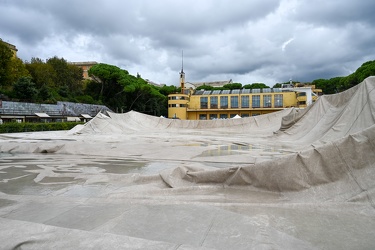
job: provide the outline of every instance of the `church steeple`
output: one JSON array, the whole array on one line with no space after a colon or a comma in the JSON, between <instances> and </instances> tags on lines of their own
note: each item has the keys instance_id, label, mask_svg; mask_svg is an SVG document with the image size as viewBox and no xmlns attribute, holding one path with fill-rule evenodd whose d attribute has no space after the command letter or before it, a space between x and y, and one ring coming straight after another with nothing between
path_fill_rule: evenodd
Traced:
<instances>
[{"instance_id":1,"label":"church steeple","mask_svg":"<svg viewBox=\"0 0 375 250\"><path fill-rule=\"evenodd\" d=\"M183 70L183 50L182 53L182 68L180 74L180 83L181 91L182 95L184 93L185 85L185 74Z\"/></svg>"}]
</instances>

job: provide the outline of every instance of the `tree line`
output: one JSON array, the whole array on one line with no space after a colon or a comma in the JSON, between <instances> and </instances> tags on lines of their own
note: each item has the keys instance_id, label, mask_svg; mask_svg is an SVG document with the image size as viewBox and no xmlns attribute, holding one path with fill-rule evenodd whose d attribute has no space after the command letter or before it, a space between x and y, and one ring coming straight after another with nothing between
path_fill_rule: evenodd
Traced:
<instances>
[{"instance_id":1,"label":"tree line","mask_svg":"<svg viewBox=\"0 0 375 250\"><path fill-rule=\"evenodd\" d=\"M317 79L311 82L316 86L316 88L321 88L324 94L334 94L348 89L360 83L365 79L370 76L375 76L375 60L369 61L362 64L356 71L351 74L347 76L341 77L336 77L328 79Z\"/></svg>"},{"instance_id":2,"label":"tree line","mask_svg":"<svg viewBox=\"0 0 375 250\"><path fill-rule=\"evenodd\" d=\"M59 101L66 101L82 103L105 105L116 112L126 112L132 110L158 116L167 114L167 96L172 93L180 92L180 88L173 85L159 87L148 84L140 75L134 76L127 71L116 66L100 63L91 67L88 73L91 79L83 79L83 69L69 63L63 58L53 57L44 61L39 58L33 58L29 61L24 61L14 56L9 47L0 40L0 99L7 99L40 103L55 103ZM375 74L375 61L367 61L351 75L344 77L337 77L329 79L318 79L311 82L318 88L322 89L324 94L331 94L343 91L361 82L367 77ZM265 83L256 83L243 85L239 83L231 83L220 88L216 88L206 85L201 86L197 89L211 89L270 88ZM277 83L273 87L280 87L282 83Z\"/></svg>"},{"instance_id":3,"label":"tree line","mask_svg":"<svg viewBox=\"0 0 375 250\"><path fill-rule=\"evenodd\" d=\"M347 76L330 78L331 79L318 79L314 80L310 83L305 84L315 85L316 88L321 89L324 94L333 94L344 91L360 83L365 79L370 76L375 76L375 60L363 63L356 71L351 74ZM251 89L270 88L269 86L263 83L256 83L243 85L240 83L230 83L232 84L227 84L222 87L214 87L207 85L202 85L196 88L198 90L202 89L207 90L220 90L243 89ZM282 83L276 83L272 88L280 88L284 84L288 84L291 82L284 82ZM298 81L293 81L293 84L298 84Z\"/></svg>"}]
</instances>

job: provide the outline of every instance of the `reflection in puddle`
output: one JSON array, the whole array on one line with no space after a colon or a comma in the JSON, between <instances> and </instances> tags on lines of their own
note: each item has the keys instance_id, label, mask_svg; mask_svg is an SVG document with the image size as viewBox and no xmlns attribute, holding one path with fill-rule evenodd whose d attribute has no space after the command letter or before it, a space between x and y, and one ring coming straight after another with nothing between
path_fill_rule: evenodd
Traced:
<instances>
[{"instance_id":1,"label":"reflection in puddle","mask_svg":"<svg viewBox=\"0 0 375 250\"><path fill-rule=\"evenodd\" d=\"M75 183L75 178L73 177L45 177L38 183L45 184L68 184Z\"/></svg>"},{"instance_id":2,"label":"reflection in puddle","mask_svg":"<svg viewBox=\"0 0 375 250\"><path fill-rule=\"evenodd\" d=\"M268 147L259 145L255 145L249 144L250 145L240 144L230 144L232 145L227 145L221 146L215 149L206 150L196 157L202 157L219 156L236 155L247 154L250 152L257 152L260 156L262 153L267 154L275 154L273 155L288 154L292 152L290 151L289 151L274 147Z\"/></svg>"},{"instance_id":3,"label":"reflection in puddle","mask_svg":"<svg viewBox=\"0 0 375 250\"><path fill-rule=\"evenodd\" d=\"M89 188L96 194L99 187L94 188L93 185L106 185L107 180L112 178L116 179L115 175L137 174L154 175L167 168L176 167L176 162L155 161L151 162L143 160L140 161L132 159L110 158L74 155L44 154L0 154L0 191L9 194L16 194L31 195L29 194L47 195L57 192L66 192L66 188L74 189L76 193L87 193Z\"/></svg>"}]
</instances>

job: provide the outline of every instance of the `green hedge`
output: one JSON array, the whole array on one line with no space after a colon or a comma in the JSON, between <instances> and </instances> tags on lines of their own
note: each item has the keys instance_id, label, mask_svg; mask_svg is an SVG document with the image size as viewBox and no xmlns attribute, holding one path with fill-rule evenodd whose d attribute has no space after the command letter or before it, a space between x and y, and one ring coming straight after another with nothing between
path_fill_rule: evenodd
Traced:
<instances>
[{"instance_id":1,"label":"green hedge","mask_svg":"<svg viewBox=\"0 0 375 250\"><path fill-rule=\"evenodd\" d=\"M45 131L67 130L69 130L79 124L84 124L81 122L62 122L40 123L26 123L8 122L10 123L5 123L0 125L0 133L11 133L24 132Z\"/></svg>"}]
</instances>

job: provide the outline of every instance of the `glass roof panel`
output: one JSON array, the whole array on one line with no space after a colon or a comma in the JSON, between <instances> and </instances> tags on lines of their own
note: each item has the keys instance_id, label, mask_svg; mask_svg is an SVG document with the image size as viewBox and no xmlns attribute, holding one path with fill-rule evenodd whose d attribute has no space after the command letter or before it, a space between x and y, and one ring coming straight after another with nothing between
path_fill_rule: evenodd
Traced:
<instances>
[{"instance_id":1,"label":"glass roof panel","mask_svg":"<svg viewBox=\"0 0 375 250\"><path fill-rule=\"evenodd\" d=\"M263 88L262 91L263 89L263 93L271 93L271 88Z\"/></svg>"}]
</instances>

